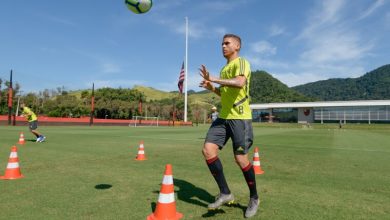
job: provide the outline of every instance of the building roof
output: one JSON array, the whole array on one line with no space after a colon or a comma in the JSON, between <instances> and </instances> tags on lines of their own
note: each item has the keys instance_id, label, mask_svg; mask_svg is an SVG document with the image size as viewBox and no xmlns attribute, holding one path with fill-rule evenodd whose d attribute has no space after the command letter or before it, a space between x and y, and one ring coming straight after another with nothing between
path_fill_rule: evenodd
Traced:
<instances>
[{"instance_id":1,"label":"building roof","mask_svg":"<svg viewBox=\"0 0 390 220\"><path fill-rule=\"evenodd\" d=\"M359 100L355 101L330 101L308 102L297 102L275 103L253 104L249 105L251 109L260 109L281 108L304 108L325 107L342 107L363 106L390 106L390 100Z\"/></svg>"}]
</instances>

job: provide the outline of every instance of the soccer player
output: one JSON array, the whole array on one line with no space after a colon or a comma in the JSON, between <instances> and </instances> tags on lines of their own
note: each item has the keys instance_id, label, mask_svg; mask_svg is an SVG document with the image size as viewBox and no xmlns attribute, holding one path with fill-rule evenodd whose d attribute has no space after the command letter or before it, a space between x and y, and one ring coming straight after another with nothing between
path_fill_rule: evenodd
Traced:
<instances>
[{"instance_id":1,"label":"soccer player","mask_svg":"<svg viewBox=\"0 0 390 220\"><path fill-rule=\"evenodd\" d=\"M21 103L22 115L26 118L29 123L29 128L31 132L32 133L37 137L36 142L42 142L47 138L44 136L37 130L38 126L38 122L36 114L28 107L24 104L26 103Z\"/></svg>"},{"instance_id":2,"label":"soccer player","mask_svg":"<svg viewBox=\"0 0 390 220\"><path fill-rule=\"evenodd\" d=\"M229 188L223 172L223 167L218 155L218 150L222 150L229 138L232 138L234 158L236 162L241 169L250 192L250 199L244 216L248 218L255 215L259 206L259 199L257 191L255 175L253 167L248 158L248 152L253 143L252 116L251 110L249 106L249 86L251 74L250 65L248 61L238 55L241 48L241 40L239 36L231 34L227 34L223 37L222 46L222 52L228 63L222 69L220 73L220 77L211 76L206 67L201 64L200 73L201 77L203 78L199 86L211 91L220 96L222 107L218 118L211 125L206 136L202 152L211 173L218 185L220 192L216 198L215 202L208 205L208 210L214 210L225 204L230 204L234 202L234 197ZM215 84L219 85L218 88Z\"/></svg>"}]
</instances>

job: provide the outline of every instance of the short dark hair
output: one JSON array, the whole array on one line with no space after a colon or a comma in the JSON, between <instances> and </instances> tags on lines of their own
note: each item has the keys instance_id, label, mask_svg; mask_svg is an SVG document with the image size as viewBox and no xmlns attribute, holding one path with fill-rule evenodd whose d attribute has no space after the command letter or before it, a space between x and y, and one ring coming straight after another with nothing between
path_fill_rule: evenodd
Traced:
<instances>
[{"instance_id":1,"label":"short dark hair","mask_svg":"<svg viewBox=\"0 0 390 220\"><path fill-rule=\"evenodd\" d=\"M232 38L236 39L239 43L241 49L241 38L238 36L234 34L225 34L223 38Z\"/></svg>"}]
</instances>

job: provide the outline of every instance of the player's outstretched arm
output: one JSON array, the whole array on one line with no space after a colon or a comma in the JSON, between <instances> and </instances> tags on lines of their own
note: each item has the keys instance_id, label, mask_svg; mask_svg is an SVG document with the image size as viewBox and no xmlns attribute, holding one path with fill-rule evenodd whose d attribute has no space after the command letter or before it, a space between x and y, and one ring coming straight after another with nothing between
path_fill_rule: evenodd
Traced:
<instances>
[{"instance_id":1,"label":"player's outstretched arm","mask_svg":"<svg viewBox=\"0 0 390 220\"><path fill-rule=\"evenodd\" d=\"M234 78L230 79L219 79L221 78L211 76L207 69L204 65L201 65L200 72L200 74L204 80L219 84L223 86L229 86L234 87L241 88L246 85L246 77L244 76L238 76Z\"/></svg>"},{"instance_id":2,"label":"player's outstretched arm","mask_svg":"<svg viewBox=\"0 0 390 220\"><path fill-rule=\"evenodd\" d=\"M199 86L204 88L213 92L219 96L220 96L220 92L219 88L215 87L212 82L211 79L215 79L213 77L212 78L204 65L201 65L200 72L200 76L204 79L200 82Z\"/></svg>"}]
</instances>

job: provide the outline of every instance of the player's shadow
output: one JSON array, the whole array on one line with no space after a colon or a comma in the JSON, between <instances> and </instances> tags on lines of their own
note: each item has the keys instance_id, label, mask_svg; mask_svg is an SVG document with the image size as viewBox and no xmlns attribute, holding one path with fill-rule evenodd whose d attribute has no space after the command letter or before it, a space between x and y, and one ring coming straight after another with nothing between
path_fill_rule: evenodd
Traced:
<instances>
[{"instance_id":1,"label":"player's shadow","mask_svg":"<svg viewBox=\"0 0 390 220\"><path fill-rule=\"evenodd\" d=\"M214 197L204 189L200 188L185 180L174 178L174 185L179 188L177 191L177 196L178 200L181 200L185 202L204 207L207 207L208 204L214 201Z\"/></svg>"},{"instance_id":2,"label":"player's shadow","mask_svg":"<svg viewBox=\"0 0 390 220\"><path fill-rule=\"evenodd\" d=\"M174 185L179 188L176 192L178 200L181 200L189 203L207 208L208 204L214 202L215 198L209 193L205 190L196 186L189 182L185 180L174 178ZM201 216L205 218L216 216L215 215L224 213L226 212L222 209L219 209L215 210L206 210L208 211ZM236 203L228 206L232 207L239 208L244 211L245 211L246 207L243 206L238 203Z\"/></svg>"},{"instance_id":3,"label":"player's shadow","mask_svg":"<svg viewBox=\"0 0 390 220\"><path fill-rule=\"evenodd\" d=\"M113 186L110 184L98 184L93 188L100 190L104 190L109 189Z\"/></svg>"}]
</instances>

